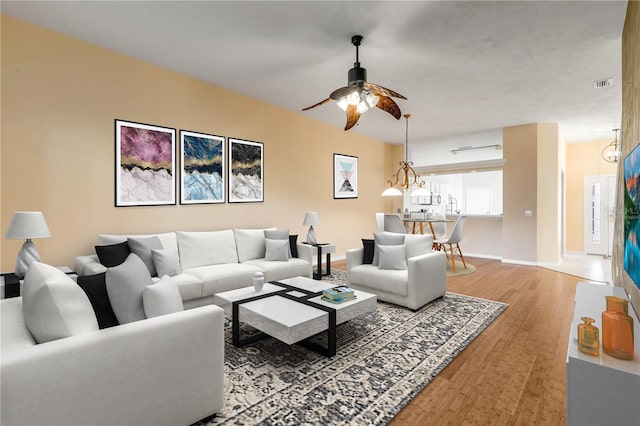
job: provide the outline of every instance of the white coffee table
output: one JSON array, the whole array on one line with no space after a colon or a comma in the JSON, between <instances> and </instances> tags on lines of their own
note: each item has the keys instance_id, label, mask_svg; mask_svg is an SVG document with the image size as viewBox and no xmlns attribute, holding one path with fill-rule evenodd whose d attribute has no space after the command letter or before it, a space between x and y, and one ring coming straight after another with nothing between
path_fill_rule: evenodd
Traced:
<instances>
[{"instance_id":1,"label":"white coffee table","mask_svg":"<svg viewBox=\"0 0 640 426\"><path fill-rule=\"evenodd\" d=\"M261 292L256 292L253 287L248 287L216 294L214 298L214 303L224 308L226 313L232 316L232 337L234 346L241 346L254 342L266 334L290 345L300 342L329 357L334 356L336 352L336 327L340 324L376 309L376 295L354 289L356 299L338 304L321 300L321 291L332 287L336 284L301 277L296 277L265 284ZM240 321L247 324L265 333L244 339L240 337ZM323 331L328 331L328 339L326 348L304 340Z\"/></svg>"}]
</instances>

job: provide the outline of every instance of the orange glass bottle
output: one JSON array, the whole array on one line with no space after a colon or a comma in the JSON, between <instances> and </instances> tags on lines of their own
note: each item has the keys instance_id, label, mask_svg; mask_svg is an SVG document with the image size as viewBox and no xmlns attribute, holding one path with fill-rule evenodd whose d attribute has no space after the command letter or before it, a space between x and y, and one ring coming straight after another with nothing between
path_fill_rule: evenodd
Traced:
<instances>
[{"instance_id":1,"label":"orange glass bottle","mask_svg":"<svg viewBox=\"0 0 640 426\"><path fill-rule=\"evenodd\" d=\"M616 358L624 360L632 360L634 357L634 339L633 320L628 314L628 300L614 296L606 296L606 305L607 309L602 314L602 328L603 348L604 352Z\"/></svg>"},{"instance_id":2,"label":"orange glass bottle","mask_svg":"<svg viewBox=\"0 0 640 426\"><path fill-rule=\"evenodd\" d=\"M599 329L593 325L594 319L589 317L581 317L581 319L585 323L577 325L578 337L578 347L579 351L588 355L595 356L599 356L599 347L600 343L599 338Z\"/></svg>"}]
</instances>

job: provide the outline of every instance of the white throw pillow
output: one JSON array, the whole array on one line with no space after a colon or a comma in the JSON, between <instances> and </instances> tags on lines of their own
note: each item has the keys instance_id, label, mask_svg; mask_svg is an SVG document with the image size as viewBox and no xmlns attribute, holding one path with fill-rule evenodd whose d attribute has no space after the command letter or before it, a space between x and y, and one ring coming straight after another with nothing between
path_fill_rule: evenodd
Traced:
<instances>
[{"instance_id":1,"label":"white throw pillow","mask_svg":"<svg viewBox=\"0 0 640 426\"><path fill-rule=\"evenodd\" d=\"M408 269L406 258L406 250L404 245L378 245L377 249L379 252L379 269L389 269L404 270Z\"/></svg>"},{"instance_id":2,"label":"white throw pillow","mask_svg":"<svg viewBox=\"0 0 640 426\"><path fill-rule=\"evenodd\" d=\"M183 269L187 269L200 266L205 266L217 264L238 263L238 258L233 230L226 230L222 231L198 232L177 232L180 262Z\"/></svg>"},{"instance_id":3,"label":"white throw pillow","mask_svg":"<svg viewBox=\"0 0 640 426\"><path fill-rule=\"evenodd\" d=\"M157 275L151 251L155 249L160 250L164 248L160 240L157 236L146 238L128 238L128 244L131 252L136 254L144 262L152 277Z\"/></svg>"},{"instance_id":4,"label":"white throw pillow","mask_svg":"<svg viewBox=\"0 0 640 426\"><path fill-rule=\"evenodd\" d=\"M280 229L282 230L274 229L267 229L269 230L264 230L264 234L265 238L269 239L280 240L285 240L289 241L289 229ZM292 258L291 248L289 244L288 251L288 258Z\"/></svg>"},{"instance_id":5,"label":"white throw pillow","mask_svg":"<svg viewBox=\"0 0 640 426\"><path fill-rule=\"evenodd\" d=\"M121 265L107 269L105 279L107 293L115 315L118 320L119 324L123 324L140 320L145 319L142 296L144 289L153 282L150 274L147 268L141 259L132 252Z\"/></svg>"},{"instance_id":6,"label":"white throw pillow","mask_svg":"<svg viewBox=\"0 0 640 426\"><path fill-rule=\"evenodd\" d=\"M237 249L238 261L243 262L254 259L261 259L265 257L265 252L266 248L265 243L265 229L233 229Z\"/></svg>"},{"instance_id":7,"label":"white throw pillow","mask_svg":"<svg viewBox=\"0 0 640 426\"><path fill-rule=\"evenodd\" d=\"M55 267L38 262L33 262L26 273L23 285L22 303L25 322L36 342L41 343L68 337L79 334L98 330L97 319L86 293L67 275Z\"/></svg>"},{"instance_id":8,"label":"white throw pillow","mask_svg":"<svg viewBox=\"0 0 640 426\"><path fill-rule=\"evenodd\" d=\"M146 287L143 292L143 301L144 311L147 318L151 318L176 312L184 311L182 299L178 288L174 281L167 274L157 282Z\"/></svg>"},{"instance_id":9,"label":"white throw pillow","mask_svg":"<svg viewBox=\"0 0 640 426\"><path fill-rule=\"evenodd\" d=\"M378 266L379 264L379 250L377 250L377 245L403 245L405 240L405 234L401 234L388 232L381 232L379 233L374 233L375 248L374 249L373 265Z\"/></svg>"},{"instance_id":10,"label":"white throw pillow","mask_svg":"<svg viewBox=\"0 0 640 426\"><path fill-rule=\"evenodd\" d=\"M151 252L153 261L157 272L157 276L161 277L165 275L173 276L181 273L177 249L165 249L159 250L154 248Z\"/></svg>"},{"instance_id":11,"label":"white throw pillow","mask_svg":"<svg viewBox=\"0 0 640 426\"><path fill-rule=\"evenodd\" d=\"M433 237L432 235L410 234L406 234L405 237L405 241L406 255L407 259L424 254L432 252Z\"/></svg>"},{"instance_id":12,"label":"white throw pillow","mask_svg":"<svg viewBox=\"0 0 640 426\"><path fill-rule=\"evenodd\" d=\"M289 243L288 239L284 240L268 239L265 240L266 244L266 249L265 260L270 261L289 261L288 247L289 249Z\"/></svg>"}]
</instances>

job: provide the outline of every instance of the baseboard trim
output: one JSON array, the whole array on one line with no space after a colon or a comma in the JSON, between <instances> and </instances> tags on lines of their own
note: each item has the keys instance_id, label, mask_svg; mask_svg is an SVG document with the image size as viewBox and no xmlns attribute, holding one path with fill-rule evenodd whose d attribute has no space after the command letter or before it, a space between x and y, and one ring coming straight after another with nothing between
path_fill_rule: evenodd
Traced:
<instances>
[{"instance_id":1,"label":"baseboard trim","mask_svg":"<svg viewBox=\"0 0 640 426\"><path fill-rule=\"evenodd\" d=\"M502 258L501 256L489 255L485 254L469 253L465 252L462 254L466 257L482 258L489 259L497 260L501 260Z\"/></svg>"},{"instance_id":2,"label":"baseboard trim","mask_svg":"<svg viewBox=\"0 0 640 426\"><path fill-rule=\"evenodd\" d=\"M510 259L504 259L503 257L502 262L505 263L512 264L516 264L530 266L538 266L540 265L536 262L526 261L522 260Z\"/></svg>"}]
</instances>

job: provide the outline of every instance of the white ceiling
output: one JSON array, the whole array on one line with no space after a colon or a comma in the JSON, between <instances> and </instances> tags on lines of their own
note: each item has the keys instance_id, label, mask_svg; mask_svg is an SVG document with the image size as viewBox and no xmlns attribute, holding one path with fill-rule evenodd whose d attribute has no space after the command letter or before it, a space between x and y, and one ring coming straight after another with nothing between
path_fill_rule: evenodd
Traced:
<instances>
[{"instance_id":1,"label":"white ceiling","mask_svg":"<svg viewBox=\"0 0 640 426\"><path fill-rule=\"evenodd\" d=\"M459 146L474 145L474 134L482 145L502 127L537 122L557 122L566 141L570 142L612 138L621 117L621 38L627 1L501 1L497 2L475 1L388 1L370 2L348 1L227 2L217 1L79 1L1 1L1 13L19 18L230 89L341 128L345 125L345 114L331 103L303 113L300 109L326 98L332 90L347 84L347 73L355 60L355 50L350 40L355 33L365 36L360 51L360 64L368 70L368 80L404 94L409 100L397 100L403 114L411 113L409 144L417 157ZM376 109L363 115L354 131L391 143L405 143L405 122ZM613 78L613 87L593 89L594 80Z\"/></svg>"}]
</instances>

